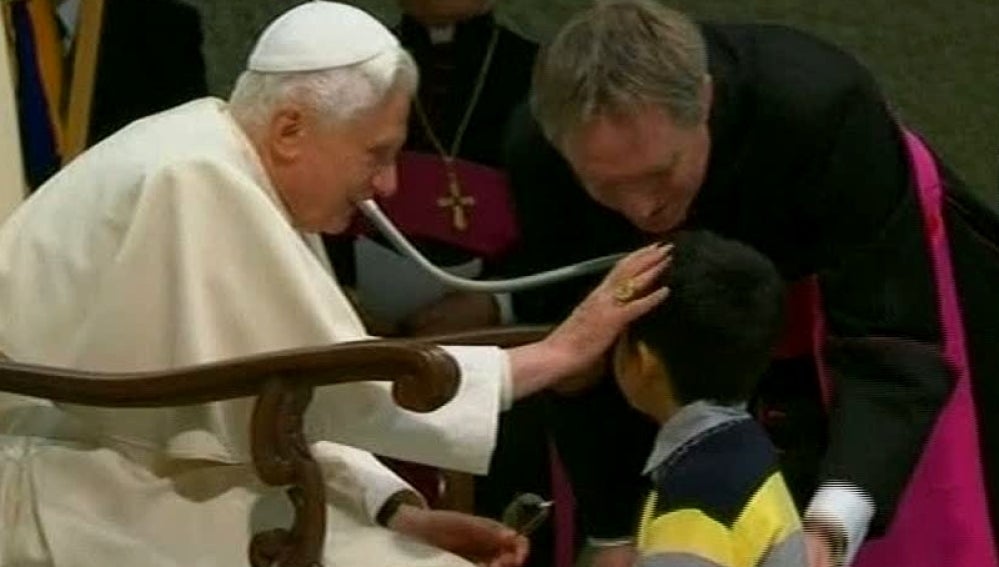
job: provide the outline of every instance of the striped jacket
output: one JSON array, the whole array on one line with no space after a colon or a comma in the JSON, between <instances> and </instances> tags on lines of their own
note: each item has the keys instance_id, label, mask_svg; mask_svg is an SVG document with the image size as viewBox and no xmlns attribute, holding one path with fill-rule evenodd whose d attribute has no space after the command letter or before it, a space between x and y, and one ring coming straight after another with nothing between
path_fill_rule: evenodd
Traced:
<instances>
[{"instance_id":1,"label":"striped jacket","mask_svg":"<svg viewBox=\"0 0 999 567\"><path fill-rule=\"evenodd\" d=\"M641 567L802 567L806 565L805 549L799 516L778 467L778 455L761 427L742 409L720 406L701 401L685 406L662 427L645 470L652 480L652 489L644 508L637 539Z\"/></svg>"}]
</instances>

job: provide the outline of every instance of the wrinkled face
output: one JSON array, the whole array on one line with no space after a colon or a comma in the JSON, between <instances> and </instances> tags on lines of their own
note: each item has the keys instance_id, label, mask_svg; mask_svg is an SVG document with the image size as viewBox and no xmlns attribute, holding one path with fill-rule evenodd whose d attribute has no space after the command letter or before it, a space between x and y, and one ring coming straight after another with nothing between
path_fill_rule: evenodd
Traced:
<instances>
[{"instance_id":1,"label":"wrinkled face","mask_svg":"<svg viewBox=\"0 0 999 567\"><path fill-rule=\"evenodd\" d=\"M492 4L492 0L399 0L401 10L425 26L443 26L456 23L473 17L488 11Z\"/></svg>"},{"instance_id":2,"label":"wrinkled face","mask_svg":"<svg viewBox=\"0 0 999 567\"><path fill-rule=\"evenodd\" d=\"M710 139L706 121L693 126L679 127L667 113L658 107L647 106L625 116L598 116L578 129L565 143L565 156L591 197L601 204L624 215L634 226L647 233L663 234L677 227L685 220L688 210L704 179L710 151Z\"/></svg>"},{"instance_id":3,"label":"wrinkled face","mask_svg":"<svg viewBox=\"0 0 999 567\"><path fill-rule=\"evenodd\" d=\"M270 172L275 185L297 228L307 232L340 233L350 225L358 202L376 196L390 196L396 189L396 157L405 140L410 101L408 94L400 91L389 95L386 100L346 122L326 123L293 108L280 111L273 120L269 130Z\"/></svg>"}]
</instances>

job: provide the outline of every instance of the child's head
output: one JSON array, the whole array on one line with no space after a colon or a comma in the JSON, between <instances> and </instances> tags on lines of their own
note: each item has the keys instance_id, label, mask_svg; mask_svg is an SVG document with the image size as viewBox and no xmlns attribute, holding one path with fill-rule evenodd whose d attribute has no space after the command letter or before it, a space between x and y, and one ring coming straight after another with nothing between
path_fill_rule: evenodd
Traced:
<instances>
[{"instance_id":1,"label":"child's head","mask_svg":"<svg viewBox=\"0 0 999 567\"><path fill-rule=\"evenodd\" d=\"M774 265L763 255L746 245L703 231L683 231L675 235L671 264L658 283L670 287L670 296L658 307L634 322L618 342L614 363L616 376L623 392L634 407L663 421L680 406L702 399L728 404L743 402L751 395L758 377L766 369L783 320L783 282Z\"/></svg>"}]
</instances>

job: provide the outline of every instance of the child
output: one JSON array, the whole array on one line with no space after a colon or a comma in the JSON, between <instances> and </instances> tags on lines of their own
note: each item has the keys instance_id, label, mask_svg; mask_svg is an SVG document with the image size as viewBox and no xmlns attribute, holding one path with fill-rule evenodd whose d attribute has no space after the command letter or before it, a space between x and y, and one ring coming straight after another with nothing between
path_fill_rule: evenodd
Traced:
<instances>
[{"instance_id":1,"label":"child","mask_svg":"<svg viewBox=\"0 0 999 567\"><path fill-rule=\"evenodd\" d=\"M767 366L782 323L783 289L781 277L769 260L748 246L705 232L679 232L674 239L673 261L660 282L670 288L670 298L634 323L617 344L614 363L618 384L631 405L662 424L644 471L653 483L636 536L640 567L692 566L726 566L797 567L806 565L804 543L799 517L778 467L778 456L763 430L745 410L746 403Z\"/></svg>"}]
</instances>

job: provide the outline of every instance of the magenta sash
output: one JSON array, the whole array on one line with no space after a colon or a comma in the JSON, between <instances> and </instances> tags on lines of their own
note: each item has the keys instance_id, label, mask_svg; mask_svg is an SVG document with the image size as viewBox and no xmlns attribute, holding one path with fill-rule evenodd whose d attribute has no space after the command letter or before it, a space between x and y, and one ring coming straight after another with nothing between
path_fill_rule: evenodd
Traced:
<instances>
[{"instance_id":1,"label":"magenta sash","mask_svg":"<svg viewBox=\"0 0 999 567\"><path fill-rule=\"evenodd\" d=\"M999 567L988 512L975 409L971 388L971 373L943 213L943 191L933 156L917 136L906 130L905 140L923 217L926 240L936 285L945 359L952 366L956 379L953 392L940 414L920 459L901 498L893 520L884 536L870 541L862 547L853 567ZM791 319L787 329L799 332L796 342L802 343L801 335L807 336L818 361L818 372L824 400L828 406L832 386L820 357L825 335L824 319L817 281L812 277L792 287L790 295ZM794 352L802 351L799 345L784 346Z\"/></svg>"},{"instance_id":2,"label":"magenta sash","mask_svg":"<svg viewBox=\"0 0 999 567\"><path fill-rule=\"evenodd\" d=\"M925 232L937 289L939 314L944 338L944 356L955 372L956 383L950 399L941 413L924 452L904 493L893 521L884 537L863 546L855 567L880 567L894 565L909 567L998 567L985 495L977 423L971 388L971 374L957 289L954 278L943 213L943 193L936 165L929 151L917 136L907 131L905 138L923 215Z\"/></svg>"},{"instance_id":3,"label":"magenta sash","mask_svg":"<svg viewBox=\"0 0 999 567\"><path fill-rule=\"evenodd\" d=\"M452 168L457 182L457 196L451 192L449 171L443 159L437 155L411 151L402 151L397 161L398 190L391 197L379 199L379 205L405 235L449 245L485 258L492 258L506 253L518 237L518 229L506 174L501 170L462 159L453 160ZM369 233L374 229L361 219L360 223L354 227L354 232ZM459 208L465 225L462 229L455 226L455 214Z\"/></svg>"}]
</instances>

